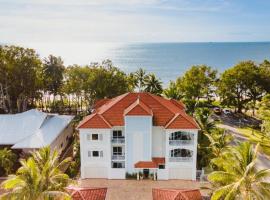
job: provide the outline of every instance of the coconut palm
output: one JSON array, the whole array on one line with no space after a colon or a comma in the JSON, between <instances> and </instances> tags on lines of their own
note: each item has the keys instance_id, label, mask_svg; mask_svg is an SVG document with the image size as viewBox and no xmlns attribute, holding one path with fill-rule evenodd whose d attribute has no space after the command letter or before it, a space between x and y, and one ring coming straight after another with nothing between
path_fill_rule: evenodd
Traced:
<instances>
[{"instance_id":1,"label":"coconut palm","mask_svg":"<svg viewBox=\"0 0 270 200\"><path fill-rule=\"evenodd\" d=\"M24 159L20 161L22 166L17 170L16 175L11 175L8 179L2 183L2 187L8 191L2 195L0 199L9 199L36 200L59 199L69 199L69 195L65 192L65 188L69 182L69 177L60 170L69 160L69 159L59 162L59 156L57 152L58 151L50 152L49 146L44 148L34 153L26 160Z\"/></svg>"},{"instance_id":2,"label":"coconut palm","mask_svg":"<svg viewBox=\"0 0 270 200\"><path fill-rule=\"evenodd\" d=\"M163 91L162 87L162 83L154 74L150 74L146 77L145 82L145 89L143 89L147 92L149 92L153 94L160 95L162 92Z\"/></svg>"},{"instance_id":3,"label":"coconut palm","mask_svg":"<svg viewBox=\"0 0 270 200\"><path fill-rule=\"evenodd\" d=\"M170 82L169 87L163 91L163 93L165 96L165 97L173 99L180 100L182 97L181 93L180 93L178 88L175 82L171 81Z\"/></svg>"},{"instance_id":4,"label":"coconut palm","mask_svg":"<svg viewBox=\"0 0 270 200\"><path fill-rule=\"evenodd\" d=\"M136 79L137 79L135 83L136 83L138 87L140 92L142 91L144 86L145 86L144 83L145 85L146 74L145 70L144 70L141 68L140 68L135 72L135 75Z\"/></svg>"},{"instance_id":5,"label":"coconut palm","mask_svg":"<svg viewBox=\"0 0 270 200\"><path fill-rule=\"evenodd\" d=\"M207 108L197 108L195 112L195 116L197 121L198 122L200 127L203 134L210 134L211 130L212 130L216 127L215 126L214 122L210 120L211 111Z\"/></svg>"},{"instance_id":6,"label":"coconut palm","mask_svg":"<svg viewBox=\"0 0 270 200\"><path fill-rule=\"evenodd\" d=\"M11 171L15 163L16 159L16 154L12 152L12 150L5 148L1 150L0 151L0 165L5 171L6 175L10 174Z\"/></svg>"},{"instance_id":7,"label":"coconut palm","mask_svg":"<svg viewBox=\"0 0 270 200\"><path fill-rule=\"evenodd\" d=\"M217 158L213 159L213 161L218 167L219 171L215 171L210 174L208 178L212 186L214 191L211 200L218 200L222 199L229 200L261 200L270 199L270 183L266 180L270 175L270 169L258 170L256 166L256 160L257 158L259 145L256 146L254 151L252 144L248 142L245 142L233 147L232 147L221 156Z\"/></svg>"}]
</instances>

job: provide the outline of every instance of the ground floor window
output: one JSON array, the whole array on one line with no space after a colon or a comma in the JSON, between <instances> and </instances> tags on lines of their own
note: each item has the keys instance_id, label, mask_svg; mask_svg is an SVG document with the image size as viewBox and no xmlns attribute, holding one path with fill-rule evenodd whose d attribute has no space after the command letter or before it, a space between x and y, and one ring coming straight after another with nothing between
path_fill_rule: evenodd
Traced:
<instances>
[{"instance_id":1,"label":"ground floor window","mask_svg":"<svg viewBox=\"0 0 270 200\"><path fill-rule=\"evenodd\" d=\"M190 150L186 149L172 149L170 153L171 157L192 157L192 153L194 153Z\"/></svg>"},{"instance_id":2,"label":"ground floor window","mask_svg":"<svg viewBox=\"0 0 270 200\"><path fill-rule=\"evenodd\" d=\"M158 167L160 169L165 169L165 164L159 164Z\"/></svg>"}]
</instances>

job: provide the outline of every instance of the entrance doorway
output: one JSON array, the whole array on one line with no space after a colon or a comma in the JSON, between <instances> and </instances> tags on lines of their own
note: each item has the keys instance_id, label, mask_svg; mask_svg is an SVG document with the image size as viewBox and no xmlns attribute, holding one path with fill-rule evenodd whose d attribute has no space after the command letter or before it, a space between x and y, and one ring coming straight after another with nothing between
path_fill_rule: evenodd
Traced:
<instances>
[{"instance_id":1,"label":"entrance doorway","mask_svg":"<svg viewBox=\"0 0 270 200\"><path fill-rule=\"evenodd\" d=\"M143 169L143 172L144 178L149 178L149 169Z\"/></svg>"}]
</instances>

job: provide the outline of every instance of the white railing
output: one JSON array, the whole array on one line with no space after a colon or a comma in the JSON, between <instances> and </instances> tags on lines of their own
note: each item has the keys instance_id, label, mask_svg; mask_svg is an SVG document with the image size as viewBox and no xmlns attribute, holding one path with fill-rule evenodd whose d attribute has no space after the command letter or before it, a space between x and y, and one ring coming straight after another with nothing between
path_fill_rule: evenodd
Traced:
<instances>
[{"instance_id":1,"label":"white railing","mask_svg":"<svg viewBox=\"0 0 270 200\"><path fill-rule=\"evenodd\" d=\"M173 145L177 146L182 145L189 145L194 144L194 140L169 140L169 145Z\"/></svg>"},{"instance_id":2,"label":"white railing","mask_svg":"<svg viewBox=\"0 0 270 200\"><path fill-rule=\"evenodd\" d=\"M192 157L170 157L169 160L171 162L188 162L192 161Z\"/></svg>"},{"instance_id":3,"label":"white railing","mask_svg":"<svg viewBox=\"0 0 270 200\"><path fill-rule=\"evenodd\" d=\"M113 162L111 164L111 168L116 169L120 169L125 168L125 162ZM116 163L120 164L121 163L122 166L120 167L114 167L114 163Z\"/></svg>"},{"instance_id":4,"label":"white railing","mask_svg":"<svg viewBox=\"0 0 270 200\"><path fill-rule=\"evenodd\" d=\"M112 138L111 142L112 140L112 143L117 144L124 144L125 142L125 138L123 137L119 137L115 138Z\"/></svg>"},{"instance_id":5,"label":"white railing","mask_svg":"<svg viewBox=\"0 0 270 200\"><path fill-rule=\"evenodd\" d=\"M121 155L112 155L112 160L125 160L125 155L123 154Z\"/></svg>"}]
</instances>

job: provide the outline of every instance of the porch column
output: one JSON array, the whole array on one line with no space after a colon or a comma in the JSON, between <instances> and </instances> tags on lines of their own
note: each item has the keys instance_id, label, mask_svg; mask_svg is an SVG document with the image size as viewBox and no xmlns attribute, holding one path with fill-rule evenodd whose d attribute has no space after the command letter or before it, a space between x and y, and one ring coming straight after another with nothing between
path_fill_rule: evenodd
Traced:
<instances>
[{"instance_id":1,"label":"porch column","mask_svg":"<svg viewBox=\"0 0 270 200\"><path fill-rule=\"evenodd\" d=\"M140 170L136 169L137 173L137 180L139 180L139 171Z\"/></svg>"},{"instance_id":2,"label":"porch column","mask_svg":"<svg viewBox=\"0 0 270 200\"><path fill-rule=\"evenodd\" d=\"M156 180L156 169L154 169L154 180Z\"/></svg>"}]
</instances>

